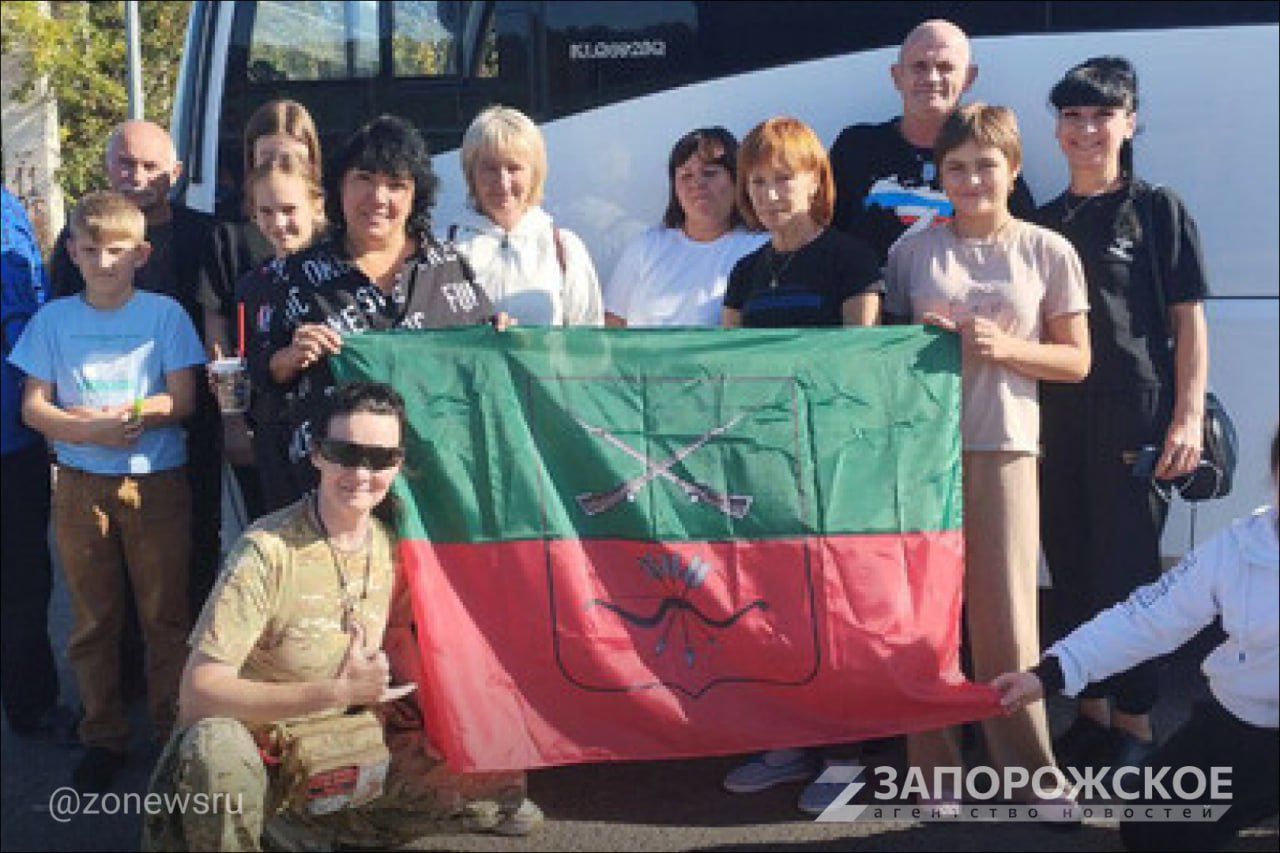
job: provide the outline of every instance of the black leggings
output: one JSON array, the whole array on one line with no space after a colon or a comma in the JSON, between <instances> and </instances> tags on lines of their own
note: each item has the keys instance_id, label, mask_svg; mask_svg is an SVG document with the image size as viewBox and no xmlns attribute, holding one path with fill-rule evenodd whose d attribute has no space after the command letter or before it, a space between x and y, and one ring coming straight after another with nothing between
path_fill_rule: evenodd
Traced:
<instances>
[{"instance_id":1,"label":"black leggings","mask_svg":"<svg viewBox=\"0 0 1280 853\"><path fill-rule=\"evenodd\" d=\"M1238 719L1214 699L1197 704L1189 722L1181 728L1153 755L1148 763L1151 768L1171 767L1165 778L1167 790L1176 770L1183 767L1230 767L1231 807L1220 821L1191 823L1173 822L1122 822L1120 828L1125 848L1132 851L1200 851L1216 849L1230 842L1238 830L1254 825L1277 813L1280 790L1276 769L1280 754L1280 729L1253 726Z\"/></svg>"}]
</instances>

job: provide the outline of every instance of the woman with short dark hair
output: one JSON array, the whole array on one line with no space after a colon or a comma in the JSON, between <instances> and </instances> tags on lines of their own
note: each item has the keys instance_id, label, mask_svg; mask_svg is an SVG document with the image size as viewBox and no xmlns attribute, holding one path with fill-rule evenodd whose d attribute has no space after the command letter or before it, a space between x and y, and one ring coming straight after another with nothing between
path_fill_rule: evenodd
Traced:
<instances>
[{"instance_id":1,"label":"woman with short dark hair","mask_svg":"<svg viewBox=\"0 0 1280 853\"><path fill-rule=\"evenodd\" d=\"M707 127L688 132L675 142L668 159L669 201L661 225L649 229L627 245L604 291L606 323L611 326L717 326L720 322L720 311L730 272L737 260L764 244L765 235L747 229L735 201L738 142L724 127Z\"/></svg>"},{"instance_id":2,"label":"woman with short dark hair","mask_svg":"<svg viewBox=\"0 0 1280 853\"><path fill-rule=\"evenodd\" d=\"M405 406L399 394L383 383L355 382L334 389L316 422L309 462L318 470L317 490L251 527L229 553L226 569L191 635L192 650L181 679L178 723L152 777L151 791L169 803L178 795L203 795L210 809L173 809L147 816L142 847L147 850L258 850L264 835L277 849L332 849L337 843L373 848L404 844L427 833L472 829L524 835L540 822L540 811L524 798L523 772L457 775L428 750L412 681L419 677L408 590L395 561L393 484L404 458ZM315 749L353 748L336 767L357 767L359 783L316 792L329 765L310 767L289 752L292 737Z\"/></svg>"}]
</instances>

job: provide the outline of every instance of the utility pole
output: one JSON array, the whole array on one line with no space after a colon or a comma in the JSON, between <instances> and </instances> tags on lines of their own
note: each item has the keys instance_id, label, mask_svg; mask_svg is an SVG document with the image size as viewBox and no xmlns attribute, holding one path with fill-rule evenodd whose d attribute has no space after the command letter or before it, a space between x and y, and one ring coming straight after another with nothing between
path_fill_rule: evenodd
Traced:
<instances>
[{"instance_id":1,"label":"utility pole","mask_svg":"<svg viewBox=\"0 0 1280 853\"><path fill-rule=\"evenodd\" d=\"M133 119L141 119L145 117L143 97L140 40L140 20L137 0L125 0L125 23L127 46L128 118Z\"/></svg>"}]
</instances>

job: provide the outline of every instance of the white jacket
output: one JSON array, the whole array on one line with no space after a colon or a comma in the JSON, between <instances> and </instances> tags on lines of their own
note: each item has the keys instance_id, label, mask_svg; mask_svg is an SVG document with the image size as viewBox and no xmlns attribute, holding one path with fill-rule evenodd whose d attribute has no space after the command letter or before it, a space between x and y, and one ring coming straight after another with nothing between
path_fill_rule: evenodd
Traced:
<instances>
[{"instance_id":1,"label":"white jacket","mask_svg":"<svg viewBox=\"0 0 1280 853\"><path fill-rule=\"evenodd\" d=\"M1151 584L1138 589L1125 601L1101 613L1046 651L1058 658L1065 680L1064 693L1073 697L1084 687L1179 646L1220 614L1228 637L1201 664L1213 694L1223 706L1244 722L1274 728L1280 725L1280 552L1277 537L1277 512L1275 507L1262 507L1251 516L1237 520Z\"/></svg>"},{"instance_id":2,"label":"white jacket","mask_svg":"<svg viewBox=\"0 0 1280 853\"><path fill-rule=\"evenodd\" d=\"M557 254L552 219L541 207L533 207L526 212L514 229L507 232L483 214L470 209L447 232L471 266L478 281L499 311L504 311L526 325L601 325L603 321L601 289L592 261L582 241L570 231L559 229L565 264L563 270Z\"/></svg>"}]
</instances>

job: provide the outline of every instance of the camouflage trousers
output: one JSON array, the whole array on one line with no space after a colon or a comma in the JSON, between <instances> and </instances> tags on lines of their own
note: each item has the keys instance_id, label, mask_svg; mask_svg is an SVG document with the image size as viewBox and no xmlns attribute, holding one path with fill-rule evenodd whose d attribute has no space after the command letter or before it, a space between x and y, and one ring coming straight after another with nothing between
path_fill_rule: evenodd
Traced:
<instances>
[{"instance_id":1,"label":"camouflage trousers","mask_svg":"<svg viewBox=\"0 0 1280 853\"><path fill-rule=\"evenodd\" d=\"M366 805L319 816L282 811L272 769L265 765L250 731L239 721L228 718L208 718L173 733L151 777L149 793L158 794L165 810L145 817L142 842L143 851L260 851L266 822L287 822L289 834L323 850L340 844L373 848L400 846L426 835L488 830L519 807L525 796L525 778L522 772L459 775L449 770L442 760L429 753L422 729L385 731L391 759L383 795Z\"/></svg>"}]
</instances>

